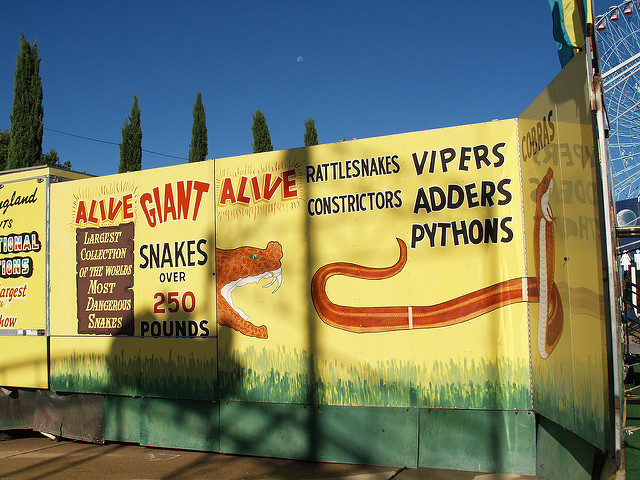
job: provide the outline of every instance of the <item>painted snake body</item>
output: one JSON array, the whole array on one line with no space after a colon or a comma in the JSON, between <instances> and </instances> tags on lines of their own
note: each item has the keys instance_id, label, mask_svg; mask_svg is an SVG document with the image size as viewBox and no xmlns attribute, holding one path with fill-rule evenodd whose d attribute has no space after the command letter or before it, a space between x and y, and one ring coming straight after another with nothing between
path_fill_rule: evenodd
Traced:
<instances>
[{"instance_id":1,"label":"painted snake body","mask_svg":"<svg viewBox=\"0 0 640 480\"><path fill-rule=\"evenodd\" d=\"M563 328L562 303L556 286L554 282L555 260L554 225L555 219L548 201L553 188L553 171L550 167L536 189L536 211L534 219L534 256L536 271L536 275L539 280L538 348L541 358L547 358L559 340Z\"/></svg>"},{"instance_id":2,"label":"painted snake body","mask_svg":"<svg viewBox=\"0 0 640 480\"><path fill-rule=\"evenodd\" d=\"M550 168L536 191L537 197L536 216L534 226L536 236L534 254L536 261L536 277L515 278L492 285L444 302L429 306L396 306L358 307L337 305L328 298L325 285L331 276L341 275L355 278L377 280L393 277L403 269L407 260L407 247L403 240L397 239L400 250L399 259L394 265L382 268L375 268L340 262L326 265L317 270L312 280L311 289L314 305L318 314L324 322L333 327L357 333L379 332L441 327L462 323L499 308L519 302L540 302L538 331L543 340L539 352L545 359L558 342L562 329L562 306L559 292L553 278L554 247L553 240L553 218L547 201L551 192L553 172Z\"/></svg>"}]
</instances>

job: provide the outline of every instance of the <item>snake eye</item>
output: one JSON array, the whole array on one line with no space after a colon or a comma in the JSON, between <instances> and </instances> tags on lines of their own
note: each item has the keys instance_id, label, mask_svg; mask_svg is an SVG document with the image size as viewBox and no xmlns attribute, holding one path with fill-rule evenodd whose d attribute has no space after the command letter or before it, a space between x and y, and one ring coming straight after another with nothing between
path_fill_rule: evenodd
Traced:
<instances>
[{"instance_id":1,"label":"snake eye","mask_svg":"<svg viewBox=\"0 0 640 480\"><path fill-rule=\"evenodd\" d=\"M253 253L248 256L252 259L258 259L259 257L259 255L257 253Z\"/></svg>"}]
</instances>

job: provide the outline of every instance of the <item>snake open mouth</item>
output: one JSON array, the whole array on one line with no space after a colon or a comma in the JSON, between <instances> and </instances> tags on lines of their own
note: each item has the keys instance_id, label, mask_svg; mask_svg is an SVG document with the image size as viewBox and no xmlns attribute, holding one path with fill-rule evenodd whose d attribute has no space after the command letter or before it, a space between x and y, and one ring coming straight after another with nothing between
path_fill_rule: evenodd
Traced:
<instances>
[{"instance_id":1,"label":"snake open mouth","mask_svg":"<svg viewBox=\"0 0 640 480\"><path fill-rule=\"evenodd\" d=\"M264 279L272 279L269 283L263 286L263 288L267 288L277 282L276 286L272 293L275 293L279 288L282 282L282 269L278 268L277 270L270 271L255 275L237 279L228 283L221 288L220 293L232 309L241 317L246 320L250 317L241 309L233 304L232 292L237 288L248 284L257 283Z\"/></svg>"},{"instance_id":2,"label":"snake open mouth","mask_svg":"<svg viewBox=\"0 0 640 480\"><path fill-rule=\"evenodd\" d=\"M270 280L264 287L268 287L276 283L274 293L278 290L282 282L282 267L281 260L283 256L282 244L271 240L264 249L251 246L243 246L232 249L226 249L216 248L216 320L219 325L229 327L247 336L264 339L269 337L266 325L257 326L246 319L250 316L233 304L232 293L236 288L263 280Z\"/></svg>"}]
</instances>

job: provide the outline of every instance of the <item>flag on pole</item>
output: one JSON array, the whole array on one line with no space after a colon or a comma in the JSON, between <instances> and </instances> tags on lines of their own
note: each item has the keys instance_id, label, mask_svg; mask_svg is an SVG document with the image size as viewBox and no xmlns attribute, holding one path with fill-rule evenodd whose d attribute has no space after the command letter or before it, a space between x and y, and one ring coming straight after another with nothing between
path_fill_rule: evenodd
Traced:
<instances>
[{"instance_id":1,"label":"flag on pole","mask_svg":"<svg viewBox=\"0 0 640 480\"><path fill-rule=\"evenodd\" d=\"M553 34L558 46L558 55L563 68L573 57L576 50L581 49L585 46L585 39L588 34L588 25L593 25L593 8L591 0L548 0L552 12L553 24Z\"/></svg>"}]
</instances>

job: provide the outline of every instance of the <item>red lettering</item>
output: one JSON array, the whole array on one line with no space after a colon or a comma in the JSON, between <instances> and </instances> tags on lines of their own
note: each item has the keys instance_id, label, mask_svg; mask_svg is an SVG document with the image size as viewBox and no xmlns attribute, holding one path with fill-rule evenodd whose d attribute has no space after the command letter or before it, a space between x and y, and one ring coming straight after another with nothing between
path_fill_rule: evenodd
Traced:
<instances>
[{"instance_id":1,"label":"red lettering","mask_svg":"<svg viewBox=\"0 0 640 480\"><path fill-rule=\"evenodd\" d=\"M194 185L193 188L197 191L192 220L195 221L197 218L198 213L203 194L209 191L210 184L206 182L194 181Z\"/></svg>"},{"instance_id":2,"label":"red lettering","mask_svg":"<svg viewBox=\"0 0 640 480\"><path fill-rule=\"evenodd\" d=\"M115 198L111 197L109 200L109 205L108 218L111 222L112 221L116 218L116 216L122 207L122 201L119 200L116 204L115 202Z\"/></svg>"},{"instance_id":3,"label":"red lettering","mask_svg":"<svg viewBox=\"0 0 640 480\"><path fill-rule=\"evenodd\" d=\"M159 187L154 187L152 191L155 203L155 206L157 210L157 217L161 224L162 222L163 224L162 210L159 191Z\"/></svg>"},{"instance_id":4,"label":"red lettering","mask_svg":"<svg viewBox=\"0 0 640 480\"><path fill-rule=\"evenodd\" d=\"M241 203L248 204L250 203L251 199L247 196L244 194L246 187L248 178L244 176L242 176L240 180L239 188L238 190L237 201Z\"/></svg>"},{"instance_id":5,"label":"red lettering","mask_svg":"<svg viewBox=\"0 0 640 480\"><path fill-rule=\"evenodd\" d=\"M79 225L87 222L87 217L86 208L84 200L79 200L78 205L78 207L76 215L75 223Z\"/></svg>"},{"instance_id":6,"label":"red lettering","mask_svg":"<svg viewBox=\"0 0 640 480\"><path fill-rule=\"evenodd\" d=\"M171 213L173 220L177 220L176 216L176 212L171 183L165 183L164 202L164 223L168 220L169 213Z\"/></svg>"},{"instance_id":7,"label":"red lettering","mask_svg":"<svg viewBox=\"0 0 640 480\"><path fill-rule=\"evenodd\" d=\"M186 219L188 215L192 185L193 181L189 180L186 182L187 188L185 189L185 182L183 181L177 183L177 192L178 200L177 198L178 216L179 219Z\"/></svg>"},{"instance_id":8,"label":"red lettering","mask_svg":"<svg viewBox=\"0 0 640 480\"><path fill-rule=\"evenodd\" d=\"M253 199L256 203L257 202L262 199L262 196L260 190L258 179L255 175L251 180Z\"/></svg>"},{"instance_id":9,"label":"red lettering","mask_svg":"<svg viewBox=\"0 0 640 480\"><path fill-rule=\"evenodd\" d=\"M152 203L152 196L148 191L140 196L140 204L147 221L148 225L151 227L155 227L156 223L155 216L155 210L152 206L150 209L147 205Z\"/></svg>"},{"instance_id":10,"label":"red lettering","mask_svg":"<svg viewBox=\"0 0 640 480\"><path fill-rule=\"evenodd\" d=\"M263 188L264 198L269 202L280 185L284 180L279 176L277 176L273 184L271 186L271 177L272 177L271 173L266 173L264 179L264 190Z\"/></svg>"},{"instance_id":11,"label":"red lettering","mask_svg":"<svg viewBox=\"0 0 640 480\"><path fill-rule=\"evenodd\" d=\"M124 206L123 211L123 219L127 220L128 219L132 219L134 218L133 207L133 194L127 194L122 197Z\"/></svg>"},{"instance_id":12,"label":"red lettering","mask_svg":"<svg viewBox=\"0 0 640 480\"><path fill-rule=\"evenodd\" d=\"M75 223L78 225L89 223L94 224L98 224L101 222L114 222L117 218L118 214L122 211L123 219L133 219L133 203L132 205L133 194L128 194L119 199L114 197L104 198L97 200L92 198L88 213L85 200L79 200L75 219Z\"/></svg>"},{"instance_id":13,"label":"red lettering","mask_svg":"<svg viewBox=\"0 0 640 480\"><path fill-rule=\"evenodd\" d=\"M218 203L222 206L226 205L227 202L229 202L233 205L237 202L235 195L231 178L227 177L223 180L222 184L220 198Z\"/></svg>"},{"instance_id":14,"label":"red lettering","mask_svg":"<svg viewBox=\"0 0 640 480\"><path fill-rule=\"evenodd\" d=\"M101 199L99 202L100 211L101 217L100 217L103 222L107 217L107 214L104 202L104 199Z\"/></svg>"},{"instance_id":15,"label":"red lettering","mask_svg":"<svg viewBox=\"0 0 640 480\"><path fill-rule=\"evenodd\" d=\"M92 200L91 205L89 212L88 222L91 223L97 224L98 223L98 219L95 215L95 208L97 204L96 200Z\"/></svg>"},{"instance_id":16,"label":"red lettering","mask_svg":"<svg viewBox=\"0 0 640 480\"><path fill-rule=\"evenodd\" d=\"M295 169L291 169L283 172L283 199L287 199L296 198L297 196L296 181L295 177L296 173Z\"/></svg>"}]
</instances>

